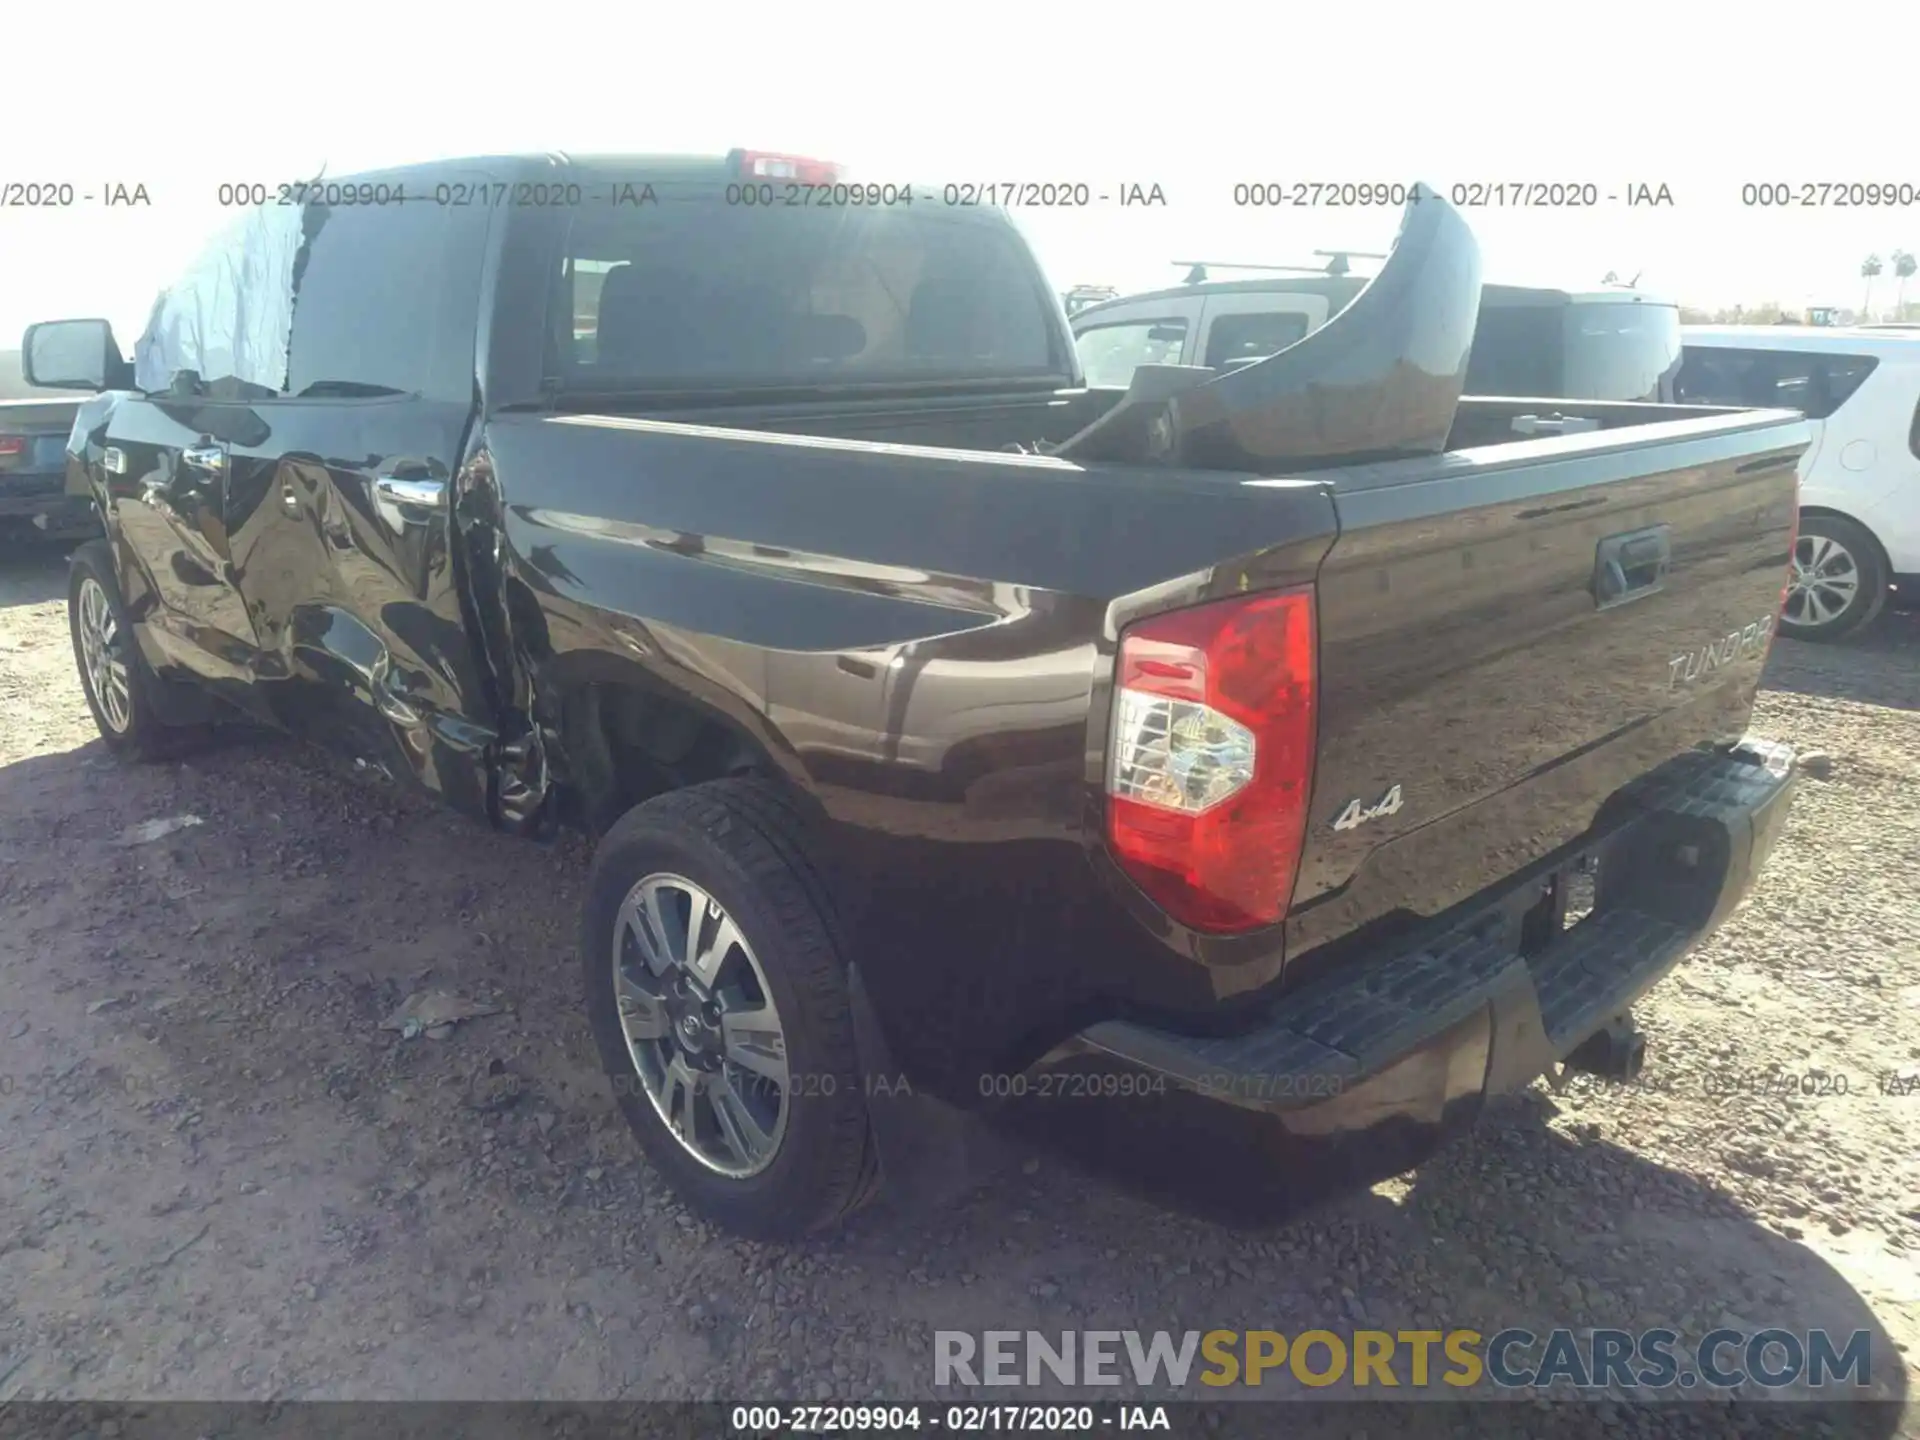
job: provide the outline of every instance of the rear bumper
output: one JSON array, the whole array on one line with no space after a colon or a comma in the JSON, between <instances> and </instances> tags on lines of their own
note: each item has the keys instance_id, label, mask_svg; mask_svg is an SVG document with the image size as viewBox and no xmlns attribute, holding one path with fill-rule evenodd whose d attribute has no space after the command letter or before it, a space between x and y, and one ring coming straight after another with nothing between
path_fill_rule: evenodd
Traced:
<instances>
[{"instance_id":1,"label":"rear bumper","mask_svg":"<svg viewBox=\"0 0 1920 1440\"><path fill-rule=\"evenodd\" d=\"M0 473L0 524L29 524L50 534L83 533L95 528L90 497L65 493L65 475L56 473Z\"/></svg>"},{"instance_id":2,"label":"rear bumper","mask_svg":"<svg viewBox=\"0 0 1920 1440\"><path fill-rule=\"evenodd\" d=\"M1192 1037L1121 1020L1093 1024L1012 1081L1008 1118L1167 1198L1234 1218L1255 1219L1402 1172L1472 1120L1487 1096L1524 1087L1635 1002L1741 902L1771 849L1797 785L1791 750L1751 741L1738 751L1689 754L1616 795L1574 850L1483 894L1417 938L1381 954L1355 958L1279 1000L1256 1030L1227 1037ZM1597 869L1593 909L1580 923L1561 928L1570 877Z\"/></svg>"}]
</instances>

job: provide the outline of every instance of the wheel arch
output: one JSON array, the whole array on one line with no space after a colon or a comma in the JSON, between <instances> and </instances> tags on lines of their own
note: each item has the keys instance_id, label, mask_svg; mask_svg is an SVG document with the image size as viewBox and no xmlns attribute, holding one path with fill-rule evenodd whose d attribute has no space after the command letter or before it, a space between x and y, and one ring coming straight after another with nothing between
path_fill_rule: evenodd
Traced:
<instances>
[{"instance_id":1,"label":"wheel arch","mask_svg":"<svg viewBox=\"0 0 1920 1440\"><path fill-rule=\"evenodd\" d=\"M811 808L819 808L806 770L780 731L758 710L711 682L675 683L637 662L603 652L581 652L542 667L540 704L569 818L593 835L603 834L626 810L656 795L729 776L757 775L782 785Z\"/></svg>"},{"instance_id":2,"label":"wheel arch","mask_svg":"<svg viewBox=\"0 0 1920 1440\"><path fill-rule=\"evenodd\" d=\"M1803 520L1808 517L1828 517L1846 521L1860 528L1873 544L1884 575L1891 577L1893 570L1889 554L1884 543L1871 525L1859 516L1833 506L1820 504L1803 504L1798 511Z\"/></svg>"}]
</instances>

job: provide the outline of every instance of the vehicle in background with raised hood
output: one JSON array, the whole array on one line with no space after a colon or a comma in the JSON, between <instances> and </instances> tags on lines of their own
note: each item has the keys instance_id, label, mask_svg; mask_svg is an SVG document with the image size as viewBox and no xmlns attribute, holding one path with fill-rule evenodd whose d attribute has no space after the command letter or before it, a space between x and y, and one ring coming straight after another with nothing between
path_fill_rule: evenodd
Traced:
<instances>
[{"instance_id":1,"label":"vehicle in background with raised hood","mask_svg":"<svg viewBox=\"0 0 1920 1440\"><path fill-rule=\"evenodd\" d=\"M1474 1116L1483 1098L1565 1064L1622 1073L1640 1062L1629 1006L1742 899L1778 833L1794 782L1791 752L1746 734L1790 552L1805 421L1789 412L1461 396L1482 302L1477 248L1458 212L1433 195L1408 208L1394 253L1364 290L1302 342L1238 368L1142 366L1122 389L1087 385L1057 293L1004 211L950 202L958 188L858 182L819 162L744 151L723 158L522 156L439 163L339 181L368 203L275 207L245 216L157 306L129 370L99 321L39 325L26 340L34 373L107 388L75 425L107 536L75 554L69 607L81 683L107 745L149 759L225 714L302 734L366 776L421 786L490 826L535 838L572 824L598 837L579 933L590 1020L620 1108L656 1164L697 1211L744 1234L787 1237L837 1221L886 1182L909 1195L985 1123L1042 1130L1095 1164L1174 1199L1258 1217L1407 1168Z\"/></svg>"}]
</instances>

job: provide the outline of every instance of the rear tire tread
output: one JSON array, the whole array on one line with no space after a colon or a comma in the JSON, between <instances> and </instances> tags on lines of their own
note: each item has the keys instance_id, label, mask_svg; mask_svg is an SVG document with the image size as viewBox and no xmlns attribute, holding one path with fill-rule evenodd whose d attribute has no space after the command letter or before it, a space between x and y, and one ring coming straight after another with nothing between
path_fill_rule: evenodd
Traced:
<instances>
[{"instance_id":1,"label":"rear tire tread","mask_svg":"<svg viewBox=\"0 0 1920 1440\"><path fill-rule=\"evenodd\" d=\"M613 857L630 844L690 831L723 851L765 904L782 939L776 961L763 941L749 934L763 965L779 964L831 1057L838 1092L857 1097L863 1095L839 923L828 885L810 857L806 842L810 824L798 804L775 782L755 777L732 777L660 795L627 812L605 833L589 890L597 895ZM835 1226L870 1199L877 1185L877 1165L864 1104L829 1106L830 1129L812 1142L821 1155L805 1214L729 1217L721 1222L768 1240L791 1238ZM583 934L583 956L589 968L606 964L598 936Z\"/></svg>"}]
</instances>

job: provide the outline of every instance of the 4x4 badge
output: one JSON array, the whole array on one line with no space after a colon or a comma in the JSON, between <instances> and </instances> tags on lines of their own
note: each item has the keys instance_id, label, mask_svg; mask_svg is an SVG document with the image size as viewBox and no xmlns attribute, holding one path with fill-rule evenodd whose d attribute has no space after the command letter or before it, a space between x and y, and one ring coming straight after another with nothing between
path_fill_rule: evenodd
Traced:
<instances>
[{"instance_id":1,"label":"4x4 badge","mask_svg":"<svg viewBox=\"0 0 1920 1440\"><path fill-rule=\"evenodd\" d=\"M1357 799L1350 801L1333 823L1333 829L1342 831L1352 829L1367 821L1397 813L1402 807L1402 790L1400 784L1395 783L1379 801L1370 806Z\"/></svg>"}]
</instances>

